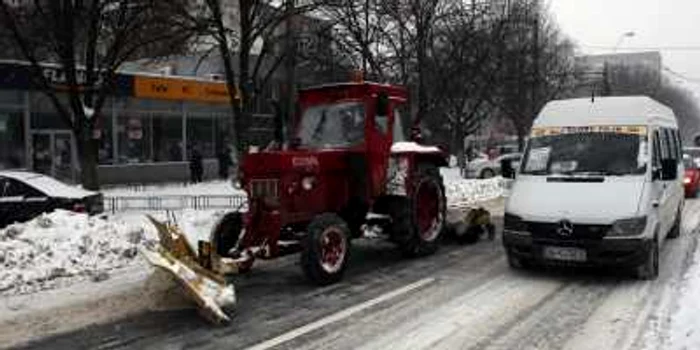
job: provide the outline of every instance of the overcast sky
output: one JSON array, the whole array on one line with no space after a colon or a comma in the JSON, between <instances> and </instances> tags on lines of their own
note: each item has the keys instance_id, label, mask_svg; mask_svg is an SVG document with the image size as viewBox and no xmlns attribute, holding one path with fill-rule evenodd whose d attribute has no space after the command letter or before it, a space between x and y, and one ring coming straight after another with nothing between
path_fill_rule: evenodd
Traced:
<instances>
[{"instance_id":1,"label":"overcast sky","mask_svg":"<svg viewBox=\"0 0 700 350\"><path fill-rule=\"evenodd\" d=\"M652 49L661 48L664 65L677 72L695 80L692 84L695 91L700 95L700 0L543 0L549 3L550 8L564 32L577 42L583 54L611 53L623 33L633 31L636 36L629 38L625 38L619 48L620 52L647 48ZM663 48L694 47L696 50L663 50Z\"/></svg>"}]
</instances>

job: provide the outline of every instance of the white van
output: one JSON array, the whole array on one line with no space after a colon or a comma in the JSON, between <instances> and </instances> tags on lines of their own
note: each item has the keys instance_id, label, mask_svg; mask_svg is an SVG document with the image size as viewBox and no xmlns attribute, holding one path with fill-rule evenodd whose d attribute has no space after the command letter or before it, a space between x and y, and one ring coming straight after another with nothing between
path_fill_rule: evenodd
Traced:
<instances>
[{"instance_id":1,"label":"white van","mask_svg":"<svg viewBox=\"0 0 700 350\"><path fill-rule=\"evenodd\" d=\"M669 108L647 97L607 97L554 101L547 104L534 122L523 159L506 206L503 241L510 266L517 268L534 263L552 263L596 265L610 265L630 269L641 279L653 279L658 275L659 249L665 238L676 238L680 233L681 215L684 203L682 148L675 116Z\"/></svg>"}]
</instances>

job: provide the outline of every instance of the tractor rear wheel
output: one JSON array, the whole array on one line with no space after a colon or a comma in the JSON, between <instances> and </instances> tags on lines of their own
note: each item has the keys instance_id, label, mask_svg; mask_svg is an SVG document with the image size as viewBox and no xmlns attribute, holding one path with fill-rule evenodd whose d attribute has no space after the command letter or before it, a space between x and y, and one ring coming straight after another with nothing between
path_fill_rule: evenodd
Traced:
<instances>
[{"instance_id":1,"label":"tractor rear wheel","mask_svg":"<svg viewBox=\"0 0 700 350\"><path fill-rule=\"evenodd\" d=\"M340 216L330 213L326 213L318 216L312 220L307 229L307 234L303 241L303 249L301 255L301 265L304 272L308 279L312 282L319 285L326 285L334 283L341 280L348 261L350 248L350 230L347 224Z\"/></svg>"},{"instance_id":2,"label":"tractor rear wheel","mask_svg":"<svg viewBox=\"0 0 700 350\"><path fill-rule=\"evenodd\" d=\"M401 198L393 201L389 208L390 215L392 219L392 240L397 242L404 256L411 257L424 256L434 253L438 248L441 235L445 226L445 219L446 203L444 187L442 178L437 167L431 164L420 164L412 177L412 191L407 198Z\"/></svg>"},{"instance_id":3,"label":"tractor rear wheel","mask_svg":"<svg viewBox=\"0 0 700 350\"><path fill-rule=\"evenodd\" d=\"M225 214L215 226L211 236L211 240L215 252L220 256L230 256L229 252L236 246L241 232L243 228L243 217L241 212L231 212L226 214Z\"/></svg>"}]
</instances>

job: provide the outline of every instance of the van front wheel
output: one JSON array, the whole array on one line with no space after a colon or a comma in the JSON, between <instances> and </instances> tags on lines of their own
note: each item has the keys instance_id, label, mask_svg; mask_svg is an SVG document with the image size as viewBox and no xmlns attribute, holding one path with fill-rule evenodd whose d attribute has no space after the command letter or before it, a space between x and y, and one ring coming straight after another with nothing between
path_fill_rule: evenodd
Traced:
<instances>
[{"instance_id":1,"label":"van front wheel","mask_svg":"<svg viewBox=\"0 0 700 350\"><path fill-rule=\"evenodd\" d=\"M636 275L639 279L646 280L653 280L657 278L659 273L659 248L658 239L654 237L650 246L647 257L644 263L637 267Z\"/></svg>"}]
</instances>

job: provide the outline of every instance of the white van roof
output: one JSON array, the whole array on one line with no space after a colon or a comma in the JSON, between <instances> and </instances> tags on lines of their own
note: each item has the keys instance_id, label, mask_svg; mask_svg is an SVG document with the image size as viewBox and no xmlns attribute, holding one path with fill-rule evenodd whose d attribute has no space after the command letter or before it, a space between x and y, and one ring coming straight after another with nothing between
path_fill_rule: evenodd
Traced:
<instances>
[{"instance_id":1,"label":"white van roof","mask_svg":"<svg viewBox=\"0 0 700 350\"><path fill-rule=\"evenodd\" d=\"M628 96L626 97L597 97L593 100L589 98L585 98L551 101L543 108L534 122L533 127L554 126L578 126L601 125L658 125L668 127L677 128L677 122L672 110L664 105L646 96Z\"/></svg>"}]
</instances>

